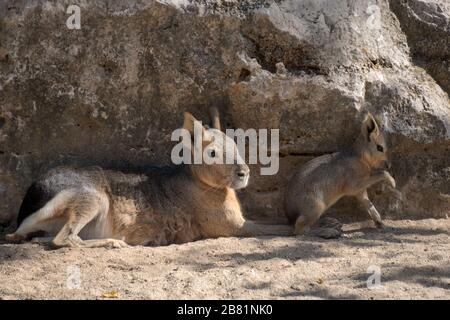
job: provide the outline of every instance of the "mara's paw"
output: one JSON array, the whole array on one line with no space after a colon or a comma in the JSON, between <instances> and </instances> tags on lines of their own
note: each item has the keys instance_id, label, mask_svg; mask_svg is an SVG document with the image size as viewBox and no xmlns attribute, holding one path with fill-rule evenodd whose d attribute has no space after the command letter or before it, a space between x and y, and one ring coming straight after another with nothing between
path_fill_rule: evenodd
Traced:
<instances>
[{"instance_id":1,"label":"mara's paw","mask_svg":"<svg viewBox=\"0 0 450 320\"><path fill-rule=\"evenodd\" d=\"M68 236L70 237L61 240L56 238L53 239L50 243L52 247L56 249L60 248L69 247L73 248L80 247L80 245L82 242L82 240L77 236Z\"/></svg>"},{"instance_id":2,"label":"mara's paw","mask_svg":"<svg viewBox=\"0 0 450 320\"><path fill-rule=\"evenodd\" d=\"M309 228L305 227L299 227L295 226L293 234L295 235L293 236L300 236L305 235L309 232Z\"/></svg>"},{"instance_id":3,"label":"mara's paw","mask_svg":"<svg viewBox=\"0 0 450 320\"><path fill-rule=\"evenodd\" d=\"M385 178L390 185L391 187L395 189L396 187L396 183L395 179L391 176L389 172L385 171L384 170L384 174Z\"/></svg>"},{"instance_id":4,"label":"mara's paw","mask_svg":"<svg viewBox=\"0 0 450 320\"><path fill-rule=\"evenodd\" d=\"M130 247L125 241L116 239L108 239L108 240L105 245L106 248L116 249L119 248L125 248Z\"/></svg>"},{"instance_id":5,"label":"mara's paw","mask_svg":"<svg viewBox=\"0 0 450 320\"><path fill-rule=\"evenodd\" d=\"M385 224L380 220L381 221L374 221L375 225L377 229L383 229L385 228Z\"/></svg>"},{"instance_id":6,"label":"mara's paw","mask_svg":"<svg viewBox=\"0 0 450 320\"><path fill-rule=\"evenodd\" d=\"M5 240L8 242L13 243L17 243L21 242L25 240L25 237L21 235L14 233L10 234L8 234L5 236Z\"/></svg>"},{"instance_id":7,"label":"mara's paw","mask_svg":"<svg viewBox=\"0 0 450 320\"><path fill-rule=\"evenodd\" d=\"M126 248L131 246L129 245L124 241L122 240L116 240L114 244L115 246L115 248Z\"/></svg>"}]
</instances>

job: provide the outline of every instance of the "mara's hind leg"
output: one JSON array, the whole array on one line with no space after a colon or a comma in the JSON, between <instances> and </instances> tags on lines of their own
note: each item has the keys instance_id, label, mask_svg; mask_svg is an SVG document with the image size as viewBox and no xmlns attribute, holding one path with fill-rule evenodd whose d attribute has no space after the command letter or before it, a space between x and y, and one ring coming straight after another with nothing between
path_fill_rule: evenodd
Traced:
<instances>
[{"instance_id":1,"label":"mara's hind leg","mask_svg":"<svg viewBox=\"0 0 450 320\"><path fill-rule=\"evenodd\" d=\"M364 191L358 195L356 197L361 204L368 213L375 224L377 228L383 228L384 224L379 213L369 198L366 190Z\"/></svg>"},{"instance_id":2,"label":"mara's hind leg","mask_svg":"<svg viewBox=\"0 0 450 320\"><path fill-rule=\"evenodd\" d=\"M300 235L310 230L313 225L320 217L326 208L325 204L321 201L317 200L312 200L307 203L303 203L299 211L301 212L300 216L296 219L294 227L295 227L295 234Z\"/></svg>"},{"instance_id":3,"label":"mara's hind leg","mask_svg":"<svg viewBox=\"0 0 450 320\"><path fill-rule=\"evenodd\" d=\"M69 247L98 248L124 248L129 246L125 241L117 239L97 239L83 240L78 236L78 232L88 223L93 219L89 220L88 219L86 214L82 219L75 218L67 222L55 238L50 241L48 241L48 238L36 238L35 241L37 243L48 243L50 242L52 246L56 248Z\"/></svg>"},{"instance_id":4,"label":"mara's hind leg","mask_svg":"<svg viewBox=\"0 0 450 320\"><path fill-rule=\"evenodd\" d=\"M129 247L129 245L125 242L121 240L115 239L95 239L91 240L84 240L76 244L79 245L77 246L88 248L104 247L109 248L118 248ZM53 242L54 238L52 237L36 237L31 239L31 243L39 244L44 245L54 245Z\"/></svg>"},{"instance_id":5,"label":"mara's hind leg","mask_svg":"<svg viewBox=\"0 0 450 320\"><path fill-rule=\"evenodd\" d=\"M86 248L98 247L119 248L128 246L124 241L116 239L100 239L82 240L78 235L81 230L99 214L107 214L109 207L109 201L105 194L95 192L87 194L77 194L77 196L66 210L66 212L68 219L66 223L60 231L52 241L52 245L57 248L64 247L88 247Z\"/></svg>"},{"instance_id":6,"label":"mara's hind leg","mask_svg":"<svg viewBox=\"0 0 450 320\"><path fill-rule=\"evenodd\" d=\"M302 211L308 214L300 215L297 219L295 223L295 233L298 235L305 235L319 237L327 239L337 238L342 235L342 225L337 219L329 218L320 218L323 213L327 207L322 201L316 200L303 208Z\"/></svg>"},{"instance_id":7,"label":"mara's hind leg","mask_svg":"<svg viewBox=\"0 0 450 320\"><path fill-rule=\"evenodd\" d=\"M83 240L79 245L79 246L87 248L101 248L99 247L108 248L122 248L129 247L129 246L125 241L117 239L108 238L106 239L101 239Z\"/></svg>"},{"instance_id":8,"label":"mara's hind leg","mask_svg":"<svg viewBox=\"0 0 450 320\"><path fill-rule=\"evenodd\" d=\"M6 235L5 240L12 242L19 242L26 239L31 234L37 231L50 231L56 219L60 218L62 214L62 210L61 209L65 207L73 194L72 190L64 190L58 194L44 205L42 208L25 218L14 233Z\"/></svg>"}]
</instances>

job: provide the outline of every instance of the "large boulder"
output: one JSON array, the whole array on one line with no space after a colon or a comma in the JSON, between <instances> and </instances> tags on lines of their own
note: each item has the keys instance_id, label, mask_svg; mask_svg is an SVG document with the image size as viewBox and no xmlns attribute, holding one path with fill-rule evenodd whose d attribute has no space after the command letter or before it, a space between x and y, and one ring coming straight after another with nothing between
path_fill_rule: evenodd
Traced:
<instances>
[{"instance_id":1,"label":"large boulder","mask_svg":"<svg viewBox=\"0 0 450 320\"><path fill-rule=\"evenodd\" d=\"M391 0L390 3L393 11L396 15L401 23L401 27L407 37L408 43L411 49L411 55L414 63L425 68L443 89L450 93L450 2L446 0L413 0L403 1Z\"/></svg>"},{"instance_id":2,"label":"large boulder","mask_svg":"<svg viewBox=\"0 0 450 320\"><path fill-rule=\"evenodd\" d=\"M373 112L388 135L392 152L393 176L397 179L398 191L380 184L370 190L373 201L385 217L445 217L450 211L450 104L444 77L438 77L427 64L417 63L416 54L421 46L439 47L441 37L429 37L418 23L411 33L402 16L412 1L381 1L319 0L175 1L81 1L81 30L69 30L66 26L68 1L19 1L7 0L0 3L0 156L0 220L9 221L15 217L22 197L31 181L50 168L60 164L93 165L120 168L170 163L170 133L182 123L182 111L187 110L206 121L208 105L214 104L221 110L226 128L267 128L280 130L280 172L274 176L259 176L259 165L252 166L251 185L239 194L249 216L281 218L280 192L295 168L315 156L332 152L349 145L359 130L362 114L367 110ZM343 201L334 208L338 214L358 214L360 210L353 201ZM437 19L436 24L441 23L441 15L427 15L427 21Z\"/></svg>"}]
</instances>

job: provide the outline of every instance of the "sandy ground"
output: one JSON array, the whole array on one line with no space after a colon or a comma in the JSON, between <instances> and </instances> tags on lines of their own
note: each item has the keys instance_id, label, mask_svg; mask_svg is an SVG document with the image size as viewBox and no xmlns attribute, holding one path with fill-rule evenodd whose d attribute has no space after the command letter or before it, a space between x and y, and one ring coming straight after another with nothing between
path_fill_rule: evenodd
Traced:
<instances>
[{"instance_id":1,"label":"sandy ground","mask_svg":"<svg viewBox=\"0 0 450 320\"><path fill-rule=\"evenodd\" d=\"M382 231L371 229L368 223L345 225L345 236L338 240L323 240L307 237L224 238L164 247L135 247L119 249L64 249L54 250L35 244L0 244L0 299L170 299L300 299L334 298L341 299L450 299L450 219L415 221L386 221L388 228ZM367 280L371 274L366 271L371 266L379 266L381 273L381 287L367 289Z\"/></svg>"}]
</instances>

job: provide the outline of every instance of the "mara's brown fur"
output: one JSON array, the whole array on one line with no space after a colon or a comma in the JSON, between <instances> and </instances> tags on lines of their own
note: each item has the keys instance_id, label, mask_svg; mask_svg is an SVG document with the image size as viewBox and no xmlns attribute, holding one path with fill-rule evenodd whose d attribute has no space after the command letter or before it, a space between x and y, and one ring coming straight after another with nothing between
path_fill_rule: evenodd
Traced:
<instances>
[{"instance_id":1,"label":"mara's brown fur","mask_svg":"<svg viewBox=\"0 0 450 320\"><path fill-rule=\"evenodd\" d=\"M295 234L302 234L310 229L318 220L323 213L343 196L355 196L367 211L378 228L383 226L380 215L369 199L367 193L367 188L378 182L385 180L389 182L391 186L395 189L395 181L387 171L390 167L385 139L373 117L369 112L363 122L360 135L355 141L353 147L349 150L319 157L312 160L299 169L290 180L284 193L284 204L285 212L290 222L295 225ZM336 219L323 219L311 230L312 234L327 238L338 237L341 233L341 225Z\"/></svg>"},{"instance_id":2,"label":"mara's brown fur","mask_svg":"<svg viewBox=\"0 0 450 320\"><path fill-rule=\"evenodd\" d=\"M98 167L79 169L64 167L53 169L31 186L23 201L18 220L20 224L15 233L7 235L6 239L10 241L20 241L28 238L37 231L45 231L49 237L36 239L36 241L50 241L55 247L73 246L96 247L100 246L119 247L129 245L163 245L193 241L198 239L234 236L286 235L293 234L292 226L258 224L244 219L235 189L246 187L249 177L249 167L245 164L207 164L203 163L154 169L144 173L137 174L106 170ZM235 142L218 129L220 124L217 111L213 109L213 129L201 127L200 135L193 138L199 139L207 152L218 156L232 153L235 160L239 155ZM183 127L194 135L194 125L197 121L191 114L185 113ZM191 152L195 148L192 141L190 146Z\"/></svg>"}]
</instances>

